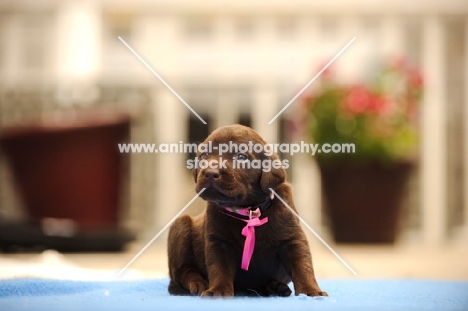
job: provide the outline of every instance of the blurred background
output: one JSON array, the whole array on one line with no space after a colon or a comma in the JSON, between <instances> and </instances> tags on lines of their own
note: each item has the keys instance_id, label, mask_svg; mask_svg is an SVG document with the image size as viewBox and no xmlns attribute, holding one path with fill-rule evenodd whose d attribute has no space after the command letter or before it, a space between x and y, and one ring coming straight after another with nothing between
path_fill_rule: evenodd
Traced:
<instances>
[{"instance_id":1,"label":"blurred background","mask_svg":"<svg viewBox=\"0 0 468 311\"><path fill-rule=\"evenodd\" d=\"M361 276L468 278L468 267L466 263L468 230L468 4L465 0L393 1L384 3L366 0L340 1L197 1L138 0L64 1L2 0L0 4L0 127L7 141L17 128L36 131L116 125L123 126L110 148L126 138L135 143L160 143L199 142L219 126L239 123L253 127L269 142L295 142L308 139L297 134L299 99L270 125L268 123L327 62L354 37L358 38L334 63L334 73L340 81L351 83L367 78L382 60L402 57L422 71L425 86L420 115L420 149L403 200L396 243L388 245L334 244L329 219L323 211L319 167L308 154L290 156L289 180L294 186L296 205L304 220L352 263ZM37 216L31 221L33 205L15 185L15 174L23 164L11 164L20 153L26 160L40 158L40 152L26 144L21 151L0 154L0 223L4 225L3 242L18 230L28 240L28 234L16 224L37 228L30 234L73 238L74 232L91 232L106 240L114 233L124 246L122 254L76 254L63 258L88 268L122 268L194 195L192 176L184 163L190 154L133 154L121 157L110 170L123 169L111 178L118 181L107 195L119 198L109 203L117 208L110 220L95 223L87 218L81 223L60 222L61 214ZM315 253L318 276L345 277L352 275L312 236L308 235ZM150 250L133 265L152 275L165 275L165 236L161 236ZM203 124L117 39L121 36L208 124ZM4 242L3 251L18 254L0 254L2 260L35 260L34 250ZM81 191L90 191L105 182L95 168L86 174L91 187L81 190L87 179L69 185ZM33 171L39 185L46 182L48 169ZM204 202L197 199L187 212L194 215L203 209ZM67 175L76 162L68 162L57 175ZM9 275L5 267L0 277ZM93 132L84 137L96 137ZM96 247L95 252L107 251ZM7 261L13 265L24 263Z\"/></svg>"}]
</instances>

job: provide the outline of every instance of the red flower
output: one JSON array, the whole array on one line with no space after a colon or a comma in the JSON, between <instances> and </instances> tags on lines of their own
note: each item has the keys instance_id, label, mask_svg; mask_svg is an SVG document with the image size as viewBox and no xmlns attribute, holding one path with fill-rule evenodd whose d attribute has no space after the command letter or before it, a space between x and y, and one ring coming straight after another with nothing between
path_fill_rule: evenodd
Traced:
<instances>
[{"instance_id":1,"label":"red flower","mask_svg":"<svg viewBox=\"0 0 468 311\"><path fill-rule=\"evenodd\" d=\"M350 90L344 100L344 105L345 109L352 114L360 114L365 112L369 107L371 103L372 96L367 88L360 86L353 86Z\"/></svg>"},{"instance_id":2,"label":"red flower","mask_svg":"<svg viewBox=\"0 0 468 311\"><path fill-rule=\"evenodd\" d=\"M389 112L390 107L390 103L389 99L384 96L380 95L376 95L372 96L371 101L369 107L369 111L376 114L385 114Z\"/></svg>"}]
</instances>

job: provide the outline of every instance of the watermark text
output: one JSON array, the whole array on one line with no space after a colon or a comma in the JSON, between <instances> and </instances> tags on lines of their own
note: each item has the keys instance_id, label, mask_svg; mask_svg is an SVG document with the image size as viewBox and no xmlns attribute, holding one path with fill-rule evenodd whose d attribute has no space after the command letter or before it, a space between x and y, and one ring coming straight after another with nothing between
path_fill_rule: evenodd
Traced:
<instances>
[{"instance_id":1,"label":"watermark text","mask_svg":"<svg viewBox=\"0 0 468 311\"><path fill-rule=\"evenodd\" d=\"M137 143L122 143L118 144L119 152L122 153L194 153L198 152L201 153L216 154L220 156L224 154L251 153L262 153L267 156L271 156L276 153L280 153L292 155L300 153L306 153L314 156L320 153L355 153L355 145L352 143L327 143L323 144L302 142L289 144L283 143L269 143L265 144L255 143L251 141L239 144L231 141L214 145L211 141L207 143L203 143L198 145L194 143L185 143L181 141L178 143L163 143L159 144Z\"/></svg>"}]
</instances>

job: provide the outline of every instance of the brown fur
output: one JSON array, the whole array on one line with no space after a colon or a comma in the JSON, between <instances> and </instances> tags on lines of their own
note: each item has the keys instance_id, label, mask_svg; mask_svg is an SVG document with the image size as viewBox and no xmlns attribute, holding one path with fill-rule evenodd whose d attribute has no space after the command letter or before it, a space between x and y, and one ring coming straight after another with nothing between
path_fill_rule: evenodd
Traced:
<instances>
[{"instance_id":1,"label":"brown fur","mask_svg":"<svg viewBox=\"0 0 468 311\"><path fill-rule=\"evenodd\" d=\"M295 210L291 186L285 181L286 173L284 169L273 169L269 172L264 172L260 169L233 169L231 160L236 154L227 153L222 155L223 160L227 159L227 169L207 169L193 170L197 191L207 188L200 196L209 203L205 212L195 217L182 216L176 220L170 229L168 241L169 268L170 278L169 293L176 295L226 296L254 293L264 296L274 295L288 296L292 293L287 284L292 280L296 295L303 294L311 296L328 295L320 289L315 279L311 256L307 240L298 220L280 200L275 198L270 206L260 218L268 217L268 222L264 225L255 228L256 240L255 248L248 271L241 270L241 261L245 236L240 233L246 223L218 212L225 206L255 206L263 202L269 193L268 187L274 189L283 200ZM212 141L213 146L231 141L238 144L250 142L265 144L262 138L252 129L239 125L218 128L204 142ZM248 153L249 160L258 159L278 159L277 154L268 157L263 154ZM201 157L208 160L218 160L220 155L216 154L206 154Z\"/></svg>"}]
</instances>

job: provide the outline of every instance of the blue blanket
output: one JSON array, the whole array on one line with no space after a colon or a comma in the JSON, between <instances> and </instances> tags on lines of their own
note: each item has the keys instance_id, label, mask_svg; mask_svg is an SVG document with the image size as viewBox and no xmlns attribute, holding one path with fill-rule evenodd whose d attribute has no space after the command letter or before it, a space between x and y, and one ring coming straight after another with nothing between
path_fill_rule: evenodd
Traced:
<instances>
[{"instance_id":1,"label":"blue blanket","mask_svg":"<svg viewBox=\"0 0 468 311\"><path fill-rule=\"evenodd\" d=\"M203 299L199 297L186 297L170 296L167 291L168 279L161 279L141 281L93 282L66 281L35 279L14 279L0 281L0 311L27 310L131 310L149 310L153 311L186 310L221 311L234 310L238 311L251 310L257 311L266 310L270 311L275 310L293 311L298 310L405 310L468 310L468 282L429 281L413 280L319 280L320 287L329 293L330 297L321 297L293 296L286 298L237 297L232 299Z\"/></svg>"}]
</instances>

